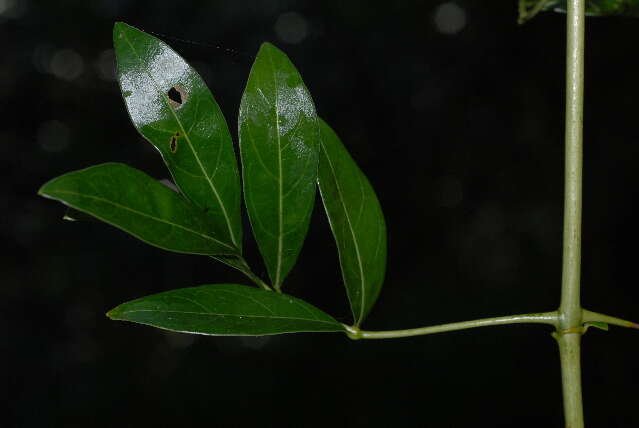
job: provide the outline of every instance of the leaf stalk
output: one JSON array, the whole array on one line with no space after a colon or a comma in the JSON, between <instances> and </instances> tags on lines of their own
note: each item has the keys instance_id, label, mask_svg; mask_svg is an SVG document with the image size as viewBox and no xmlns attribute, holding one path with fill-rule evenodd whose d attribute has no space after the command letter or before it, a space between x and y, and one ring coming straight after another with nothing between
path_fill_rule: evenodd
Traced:
<instances>
[{"instance_id":1,"label":"leaf stalk","mask_svg":"<svg viewBox=\"0 0 639 428\"><path fill-rule=\"evenodd\" d=\"M379 331L369 331L361 330L354 326L344 326L348 337L355 340L362 339L382 339L399 338L417 336L482 327L512 324L530 323L551 325L557 328L559 321L558 313L554 311L552 312L536 313L479 319L475 320L452 323L416 328L399 330Z\"/></svg>"}]
</instances>

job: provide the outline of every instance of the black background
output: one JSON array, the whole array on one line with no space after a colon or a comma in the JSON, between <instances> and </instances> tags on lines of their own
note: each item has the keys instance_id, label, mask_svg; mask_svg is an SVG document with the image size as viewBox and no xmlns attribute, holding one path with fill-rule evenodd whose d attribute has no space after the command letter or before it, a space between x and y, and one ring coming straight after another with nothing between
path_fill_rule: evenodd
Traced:
<instances>
[{"instance_id":1,"label":"black background","mask_svg":"<svg viewBox=\"0 0 639 428\"><path fill-rule=\"evenodd\" d=\"M63 173L107 161L122 161L160 178L168 175L157 152L139 136L130 123L112 73L111 31L117 19L159 35L196 67L208 83L235 134L239 102L254 54L263 40L271 41L289 54L313 94L319 114L333 126L376 188L388 223L389 257L385 289L363 328L374 330L405 328L491 316L552 310L558 307L561 269L565 15L545 13L524 26L516 25L516 1L394 2L338 1L45 1L5 0L0 3L1 197L3 255L0 261L0 336L2 425L19 427L286 426L562 426L559 356L548 327L518 325L386 341L351 341L339 334L285 335L258 339L187 336L109 320L103 314L121 302L160 291L206 283L247 282L240 274L205 257L171 254L146 245L105 224L62 222L63 205L35 196L40 184ZM583 304L591 310L639 319L636 271L636 195L639 133L637 122L639 20L591 18L587 30L583 266ZM639 335L635 332L614 327L610 332L590 331L584 338L584 401L587 422L593 427L638 427L637 400ZM328 223L318 205L300 261L287 280L287 292L306 299L343 322L351 321ZM250 261L264 274L256 247L251 240L245 245Z\"/></svg>"}]
</instances>

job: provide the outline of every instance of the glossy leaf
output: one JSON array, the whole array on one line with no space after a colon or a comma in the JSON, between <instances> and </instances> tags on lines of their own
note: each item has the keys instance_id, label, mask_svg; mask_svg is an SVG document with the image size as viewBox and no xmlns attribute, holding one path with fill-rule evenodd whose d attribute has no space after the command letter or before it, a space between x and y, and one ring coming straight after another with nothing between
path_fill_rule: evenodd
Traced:
<instances>
[{"instance_id":1,"label":"glossy leaf","mask_svg":"<svg viewBox=\"0 0 639 428\"><path fill-rule=\"evenodd\" d=\"M160 40L124 23L116 23L114 29L114 44L117 61L117 74L125 103L132 121L140 133L159 150L173 177L178 188L190 201L209 212L212 220L220 225L219 229L226 235L220 238L240 248L242 231L240 208L240 184L236 161L229 130L219 107L201 77L174 51Z\"/></svg>"},{"instance_id":2,"label":"glossy leaf","mask_svg":"<svg viewBox=\"0 0 639 428\"><path fill-rule=\"evenodd\" d=\"M135 322L173 331L209 335L267 335L298 332L343 332L345 327L330 316L302 300L286 295L233 284L217 284L174 290L148 296L119 305L107 314L111 319Z\"/></svg>"},{"instance_id":3,"label":"glossy leaf","mask_svg":"<svg viewBox=\"0 0 639 428\"><path fill-rule=\"evenodd\" d=\"M119 228L152 245L175 252L210 255L225 254L236 254L238 250L230 243L219 238L219 231L206 213L185 201L182 196L140 171L119 163L107 163L63 175L48 182L39 190L39 194L60 201L73 208Z\"/></svg>"},{"instance_id":4,"label":"glossy leaf","mask_svg":"<svg viewBox=\"0 0 639 428\"><path fill-rule=\"evenodd\" d=\"M242 162L245 200L253 231L273 285L279 290L283 281L297 260L307 231L315 196L319 143L318 121L312 99L299 74L286 55L271 44L265 43L261 47L252 68L241 103L239 119L239 135Z\"/></svg>"},{"instance_id":5,"label":"glossy leaf","mask_svg":"<svg viewBox=\"0 0 639 428\"><path fill-rule=\"evenodd\" d=\"M385 275L387 248L385 223L380 204L370 183L351 157L333 130L324 122L320 120L321 144L318 181L322 199L338 249L342 274L356 326L362 322L373 306L380 292Z\"/></svg>"}]
</instances>

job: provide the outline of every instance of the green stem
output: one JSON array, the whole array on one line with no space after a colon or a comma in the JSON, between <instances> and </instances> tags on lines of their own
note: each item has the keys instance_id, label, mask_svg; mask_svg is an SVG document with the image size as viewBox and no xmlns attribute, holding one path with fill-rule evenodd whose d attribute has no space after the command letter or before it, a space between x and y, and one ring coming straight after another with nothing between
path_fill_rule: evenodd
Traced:
<instances>
[{"instance_id":1,"label":"green stem","mask_svg":"<svg viewBox=\"0 0 639 428\"><path fill-rule=\"evenodd\" d=\"M583 90L584 75L583 71L584 53L584 0L569 0L568 6L566 108L565 159L564 233L563 252L562 287L560 313L563 328L574 327L581 323L580 294L581 231L582 193L582 168Z\"/></svg>"},{"instance_id":2,"label":"green stem","mask_svg":"<svg viewBox=\"0 0 639 428\"><path fill-rule=\"evenodd\" d=\"M581 225L582 201L582 160L584 58L585 0L567 0L566 98L565 169L563 252L561 301L559 311L559 326L556 338L559 344L562 378L565 423L567 427L579 428L584 426L581 389L580 350L582 311L580 304Z\"/></svg>"},{"instance_id":3,"label":"green stem","mask_svg":"<svg viewBox=\"0 0 639 428\"><path fill-rule=\"evenodd\" d=\"M558 316L557 312L546 312L544 313L537 313L489 318L424 327L418 328L400 330L380 331L368 331L360 330L354 326L344 326L350 339L380 339L399 338L432 334L480 327L513 324L526 323L548 324L558 327Z\"/></svg>"},{"instance_id":4,"label":"green stem","mask_svg":"<svg viewBox=\"0 0 639 428\"><path fill-rule=\"evenodd\" d=\"M580 349L581 333L576 332L574 333L566 333L557 335L560 352L560 356L562 377L564 412L565 426L571 428L582 428L584 425L581 384Z\"/></svg>"}]
</instances>

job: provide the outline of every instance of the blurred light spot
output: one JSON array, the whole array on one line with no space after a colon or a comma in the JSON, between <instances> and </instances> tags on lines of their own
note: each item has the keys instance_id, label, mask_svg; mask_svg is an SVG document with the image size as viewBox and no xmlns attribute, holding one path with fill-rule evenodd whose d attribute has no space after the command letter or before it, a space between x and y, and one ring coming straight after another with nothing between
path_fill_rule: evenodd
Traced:
<instances>
[{"instance_id":1,"label":"blurred light spot","mask_svg":"<svg viewBox=\"0 0 639 428\"><path fill-rule=\"evenodd\" d=\"M102 80L109 81L114 81L116 77L115 69L116 69L115 61L115 57L113 49L106 49L101 52L98 57L94 64L99 76Z\"/></svg>"},{"instance_id":2,"label":"blurred light spot","mask_svg":"<svg viewBox=\"0 0 639 428\"><path fill-rule=\"evenodd\" d=\"M253 350L258 350L264 348L272 338L268 336L240 336L239 339L240 342L243 347Z\"/></svg>"},{"instance_id":3,"label":"blurred light spot","mask_svg":"<svg viewBox=\"0 0 639 428\"><path fill-rule=\"evenodd\" d=\"M435 191L435 195L434 195L436 204L442 207L452 208L460 204L463 198L463 188L462 184L458 178L453 176L446 176L439 179Z\"/></svg>"},{"instance_id":4,"label":"blurred light spot","mask_svg":"<svg viewBox=\"0 0 639 428\"><path fill-rule=\"evenodd\" d=\"M0 0L0 15L3 15L8 11L12 9L14 2L13 0Z\"/></svg>"},{"instance_id":5,"label":"blurred light spot","mask_svg":"<svg viewBox=\"0 0 639 428\"><path fill-rule=\"evenodd\" d=\"M448 35L454 35L461 31L466 26L466 12L458 5L452 2L447 2L440 5L436 10L434 16L434 23L436 28L440 33Z\"/></svg>"},{"instance_id":6,"label":"blurred light spot","mask_svg":"<svg viewBox=\"0 0 639 428\"><path fill-rule=\"evenodd\" d=\"M19 18L24 15L28 8L27 0L0 0L0 17L5 18L11 19L15 19Z\"/></svg>"},{"instance_id":7,"label":"blurred light spot","mask_svg":"<svg viewBox=\"0 0 639 428\"><path fill-rule=\"evenodd\" d=\"M55 76L63 80L72 81L81 75L84 69L84 62L81 56L73 50L69 49L63 49L55 52L51 58L49 65L49 72Z\"/></svg>"},{"instance_id":8,"label":"blurred light spot","mask_svg":"<svg viewBox=\"0 0 639 428\"><path fill-rule=\"evenodd\" d=\"M53 153L64 151L69 146L70 140L70 131L67 125L57 120L50 120L42 123L39 127L37 133L37 141L42 150Z\"/></svg>"},{"instance_id":9,"label":"blurred light spot","mask_svg":"<svg viewBox=\"0 0 639 428\"><path fill-rule=\"evenodd\" d=\"M306 19L296 12L288 12L280 15L274 27L274 29L279 39L284 42L294 44L298 44L306 38L308 34L308 25Z\"/></svg>"}]
</instances>

